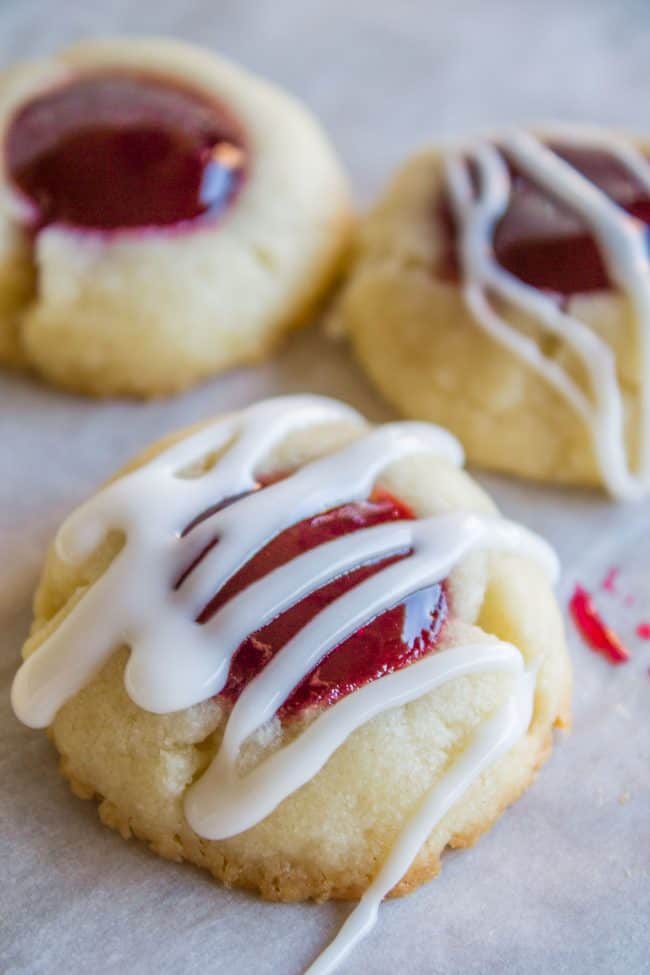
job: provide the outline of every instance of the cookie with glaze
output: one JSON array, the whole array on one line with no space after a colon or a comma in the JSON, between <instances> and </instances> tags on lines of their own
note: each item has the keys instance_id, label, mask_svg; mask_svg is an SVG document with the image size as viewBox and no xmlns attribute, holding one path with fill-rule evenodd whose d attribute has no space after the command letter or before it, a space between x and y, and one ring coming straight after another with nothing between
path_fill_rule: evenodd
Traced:
<instances>
[{"instance_id":1,"label":"cookie with glaze","mask_svg":"<svg viewBox=\"0 0 650 975\"><path fill-rule=\"evenodd\" d=\"M184 797L212 760L221 740L231 706L219 696L169 714L153 714L136 705L125 689L124 674L129 648L118 645L93 679L60 707L48 731L61 757L61 770L78 796L96 800L102 821L125 837L138 836L163 858L192 861L226 884L252 889L272 901L360 897L423 797L443 779L480 725L498 710L512 691L513 676L506 672L480 672L457 677L410 703L382 712L352 733L315 775L252 828L224 840L207 839L191 829L184 811ZM554 728L568 723L570 671L559 609L547 579L538 564L521 555L490 551L470 553L455 566L446 582L450 614L433 652L441 654L462 644L510 642L537 673L532 719L524 736L478 778L435 827L393 895L405 894L437 874L445 847L470 846L531 783L551 749ZM493 502L465 472L433 453L423 451L390 464L379 477L377 486L408 505L417 518L456 511L495 515ZM69 564L53 547L48 556L35 600L33 628L23 654L28 659L54 634L111 566L125 540L113 532L80 564ZM360 421L340 420L288 435L265 458L258 473L264 479L295 470L358 440L368 427ZM240 756L240 772L250 771L309 727L319 712L308 709L286 721L275 718L247 740ZM153 446L116 475L117 479L145 464L193 431L184 431ZM220 456L212 452L180 474L190 479L212 469ZM251 602L249 628L252 633L259 623ZM111 618L121 610L105 606Z\"/></svg>"},{"instance_id":2,"label":"cookie with glaze","mask_svg":"<svg viewBox=\"0 0 650 975\"><path fill-rule=\"evenodd\" d=\"M347 335L358 360L386 399L405 416L441 423L461 439L471 463L497 471L561 484L604 485L608 474L596 452L593 431L569 400L527 361L482 328L462 291L467 280L458 265L457 237L450 209L445 163L459 148L451 144L424 150L403 164L363 223L351 274L334 318L337 327ZM650 322L637 314L627 297L613 284L584 289L556 296L565 313L587 326L600 341L602 350L613 357L622 413L621 442L630 470L638 472L643 439L649 438L643 412L650 382L646 352ZM584 363L561 334L553 334L534 316L488 292L493 308L516 335L530 339L550 364L563 372L592 403L595 399ZM588 233L561 203L556 209L547 197L546 204L563 235ZM574 258L561 258L561 264L581 259L576 250ZM633 138L626 145L646 149ZM640 196L649 193L637 185ZM457 267L450 273L450 259Z\"/></svg>"}]
</instances>

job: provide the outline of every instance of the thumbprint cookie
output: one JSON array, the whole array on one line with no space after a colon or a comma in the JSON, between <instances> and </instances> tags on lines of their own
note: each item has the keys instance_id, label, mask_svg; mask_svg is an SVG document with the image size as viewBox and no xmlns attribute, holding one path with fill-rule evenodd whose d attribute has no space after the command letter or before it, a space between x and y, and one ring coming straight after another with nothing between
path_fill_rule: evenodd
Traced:
<instances>
[{"instance_id":1,"label":"thumbprint cookie","mask_svg":"<svg viewBox=\"0 0 650 975\"><path fill-rule=\"evenodd\" d=\"M49 60L14 67L0 81L0 136L3 146L0 174L0 362L27 365L55 384L88 394L149 396L176 391L230 366L263 359L287 331L305 320L340 270L351 227L351 212L345 178L325 135L307 111L286 94L205 50L166 40L84 41Z\"/></svg>"},{"instance_id":2,"label":"thumbprint cookie","mask_svg":"<svg viewBox=\"0 0 650 975\"><path fill-rule=\"evenodd\" d=\"M559 126L539 131L516 131L427 150L406 164L368 218L362 230L356 266L340 307L340 317L361 362L383 393L405 415L442 423L462 440L471 463L518 475L566 484L603 486L616 498L637 498L650 490L650 270L648 248L650 217L650 164L645 147L627 136L597 130Z\"/></svg>"},{"instance_id":3,"label":"thumbprint cookie","mask_svg":"<svg viewBox=\"0 0 650 975\"><path fill-rule=\"evenodd\" d=\"M553 729L568 718L570 675L561 619L551 585L557 569L554 554L539 537L500 516L491 501L463 470L460 445L449 433L423 422L398 422L372 428L351 408L325 397L289 396L263 402L156 443L64 522L49 553L35 602L35 620L13 688L13 707L28 726L48 728L75 794L98 801L101 820L125 836L139 836L164 858L193 861L227 884L252 889L272 900L363 898L313 972L329 972L373 923L382 897L409 892L438 873L443 849L471 845L527 787L551 749Z\"/></svg>"}]
</instances>

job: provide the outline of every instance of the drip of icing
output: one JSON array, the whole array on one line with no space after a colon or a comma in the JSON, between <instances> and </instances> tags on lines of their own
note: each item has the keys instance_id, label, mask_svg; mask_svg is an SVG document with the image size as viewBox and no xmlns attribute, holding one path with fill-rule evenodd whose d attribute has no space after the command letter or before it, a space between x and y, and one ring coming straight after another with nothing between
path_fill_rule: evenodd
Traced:
<instances>
[{"instance_id":1,"label":"drip of icing","mask_svg":"<svg viewBox=\"0 0 650 975\"><path fill-rule=\"evenodd\" d=\"M516 674L516 687L502 708L475 733L469 745L439 785L426 796L407 824L380 870L344 924L336 937L308 969L305 975L331 975L360 941L368 935L376 923L379 907L383 899L405 874L433 829L480 775L510 749L526 733L533 711L535 684L535 671L523 667L521 656L515 648L499 643L490 651L483 645L462 649L471 651L471 667L465 673L485 669L508 669ZM442 672L440 683L454 675L450 668ZM451 655L460 651L447 651Z\"/></svg>"},{"instance_id":2,"label":"drip of icing","mask_svg":"<svg viewBox=\"0 0 650 975\"><path fill-rule=\"evenodd\" d=\"M588 326L563 310L551 296L518 279L496 261L492 244L496 225L507 211L511 190L511 175L501 152L490 141L480 142L449 154L445 162L447 186L457 230L457 243L463 278L463 296L476 321L491 336L521 358L561 394L583 419L591 435L603 481L614 496L636 499L650 489L650 291L645 224L633 218L567 162L530 134L518 132L499 139L499 145L524 175L581 218L598 243L610 279L628 301L636 317L641 367L641 432L638 471L633 471L626 454L623 399L612 349ZM563 339L584 365L590 388L587 395L559 363L545 355L533 340L510 325L494 308L489 296L494 295L528 315L550 333ZM618 139L590 132L588 137L575 136L575 144L582 147L587 139L629 168L646 192L650 190L650 164L630 145ZM571 145L571 137L563 131L561 142Z\"/></svg>"},{"instance_id":3,"label":"drip of icing","mask_svg":"<svg viewBox=\"0 0 650 975\"><path fill-rule=\"evenodd\" d=\"M82 76L40 94L22 106L11 121L5 138L7 166L10 180L31 205L36 230L52 222L104 231L178 224L206 214L217 215L227 207L242 184L245 158L244 139L239 124L223 105L173 79L116 71Z\"/></svg>"},{"instance_id":4,"label":"drip of icing","mask_svg":"<svg viewBox=\"0 0 650 975\"><path fill-rule=\"evenodd\" d=\"M31 727L50 724L60 706L89 682L121 643L131 648L124 684L133 701L148 710L164 714L205 700L225 688L231 659L247 633L251 617L262 625L334 579L365 563L388 560L378 571L338 597L300 628L240 693L227 720L220 748L207 770L185 793L185 814L193 830L207 839L227 838L255 825L312 777L355 729L389 708L411 701L457 676L489 670L508 671L515 685L506 705L476 735L468 749L414 815L358 908L327 955L313 969L326 973L373 924L379 902L404 873L430 831L477 776L524 734L530 720L535 681L515 647L498 641L440 651L360 687L320 712L301 734L242 776L237 761L243 743L277 713L292 692L332 649L384 611L427 586L439 584L467 554L479 548L518 552L539 562L552 578L558 570L554 554L538 537L502 519L461 512L374 525L316 546L256 579L200 620L203 611L244 565L290 524L348 501L368 498L380 473L393 461L418 453L435 453L456 464L462 463L461 449L447 433L427 424L399 423L364 432L361 417L346 406L317 396L274 399L214 422L109 486L75 512L64 524L55 541L61 558L79 564L112 532L123 536L123 546L110 565L18 671L11 694L16 714ZM293 432L341 420L359 427L360 438L258 492L256 473L273 448ZM211 468L201 470L202 459L223 451Z\"/></svg>"}]
</instances>

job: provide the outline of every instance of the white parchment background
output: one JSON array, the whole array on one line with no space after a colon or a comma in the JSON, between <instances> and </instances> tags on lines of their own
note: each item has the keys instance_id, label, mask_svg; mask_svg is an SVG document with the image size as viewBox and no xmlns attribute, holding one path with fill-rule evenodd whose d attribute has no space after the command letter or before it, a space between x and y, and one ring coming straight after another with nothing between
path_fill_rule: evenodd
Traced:
<instances>
[{"instance_id":1,"label":"white parchment background","mask_svg":"<svg viewBox=\"0 0 650 975\"><path fill-rule=\"evenodd\" d=\"M72 797L59 778L53 751L42 735L20 728L8 709L8 688L29 619L29 605L45 545L62 517L132 452L174 427L275 392L311 390L342 396L378 419L389 416L341 347L329 346L314 330L297 337L277 361L258 370L233 373L181 398L156 404L94 403L56 393L24 377L0 376L0 972L4 975L115 973L297 975L335 932L348 907L267 905L241 893L224 891L195 869L161 862L136 842L128 845L99 825L93 807ZM345 968L345 972L484 975L491 973L634 975L650 970L650 825L649 778L650 643L635 638L635 624L650 617L650 505L619 508L599 496L532 487L494 477L482 477L506 510L550 537L564 561L563 604L575 579L597 588L609 565L622 564L621 597L598 591L599 604L629 640L634 659L617 670L587 651L570 628L575 674L575 725L534 787L473 850L447 856L442 876L419 893L383 908L379 927ZM444 0L440 2L309 0L86 0L1 0L0 57L5 61L51 51L59 44L88 33L169 33L209 44L299 93L322 116L350 170L359 202L366 205L405 152L433 136L463 128L554 117L616 123L648 130L650 86L650 3L588 0ZM636 597L634 606L623 607L623 593Z\"/></svg>"}]
</instances>

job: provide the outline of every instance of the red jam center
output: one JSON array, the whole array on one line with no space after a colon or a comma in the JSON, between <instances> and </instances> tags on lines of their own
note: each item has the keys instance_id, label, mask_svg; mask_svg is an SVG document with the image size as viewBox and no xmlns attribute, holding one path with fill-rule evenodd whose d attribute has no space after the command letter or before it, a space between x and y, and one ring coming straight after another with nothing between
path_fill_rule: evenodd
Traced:
<instances>
[{"instance_id":1,"label":"red jam center","mask_svg":"<svg viewBox=\"0 0 650 975\"><path fill-rule=\"evenodd\" d=\"M306 708L331 704L373 680L406 666L434 649L447 615L447 605L444 584L437 584L421 590L374 619L332 650L294 690L279 711L280 718L285 719L296 715ZM377 493L367 501L349 503L295 524L275 537L235 574L202 612L197 621L204 623L230 599L258 579L306 551L347 534L382 523L414 518L408 507L388 494ZM324 586L251 635L240 645L233 658L227 683L220 695L233 704L245 687L297 632L333 601L386 566L409 556L409 551L399 555L359 567Z\"/></svg>"},{"instance_id":2,"label":"red jam center","mask_svg":"<svg viewBox=\"0 0 650 975\"><path fill-rule=\"evenodd\" d=\"M598 245L586 224L560 201L528 179L512 163L508 162L512 182L509 206L495 229L493 244L495 256L500 265L521 280L535 287L565 296L610 288L610 280ZM617 159L604 151L552 144L553 151L569 163L626 211L646 224L650 224L650 197L633 173ZM454 228L449 209L445 206L442 221L449 238L449 252L445 257L441 271L442 276L458 277L454 240Z\"/></svg>"},{"instance_id":3,"label":"red jam center","mask_svg":"<svg viewBox=\"0 0 650 975\"><path fill-rule=\"evenodd\" d=\"M232 200L243 180L244 140L240 126L223 105L169 80L151 76L111 73L84 77L48 91L27 103L15 114L7 133L5 147L6 162L11 182L32 204L36 229L55 222L103 230L171 225L207 214L219 214Z\"/></svg>"}]
</instances>

